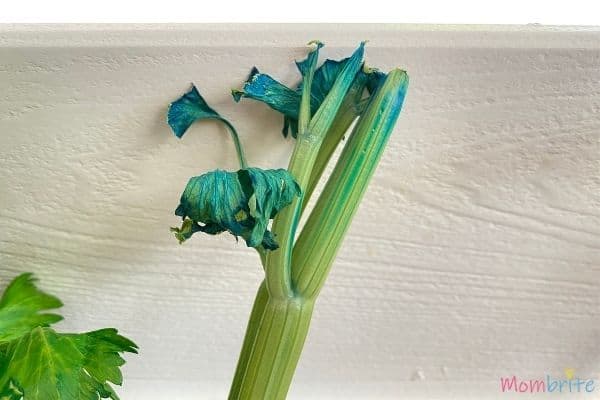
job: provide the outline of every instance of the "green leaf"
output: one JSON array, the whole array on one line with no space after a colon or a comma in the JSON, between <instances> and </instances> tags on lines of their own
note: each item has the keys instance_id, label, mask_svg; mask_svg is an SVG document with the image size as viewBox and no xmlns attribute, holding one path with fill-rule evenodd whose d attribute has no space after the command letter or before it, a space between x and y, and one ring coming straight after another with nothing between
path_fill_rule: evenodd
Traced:
<instances>
[{"instance_id":1,"label":"green leaf","mask_svg":"<svg viewBox=\"0 0 600 400\"><path fill-rule=\"evenodd\" d=\"M107 328L82 334L65 334L64 337L73 341L80 352L85 355L84 362L84 367L87 373L101 383L111 382L118 385L122 384L123 378L119 367L123 365L126 361L118 354L122 352L137 353L137 345L126 337L119 335L117 330L113 328Z\"/></svg>"},{"instance_id":2,"label":"green leaf","mask_svg":"<svg viewBox=\"0 0 600 400\"><path fill-rule=\"evenodd\" d=\"M6 289L0 301L0 342L9 341L15 339L28 332L32 329L39 326L48 326L61 320L62 316L51 313L46 313L43 311L59 308L63 305L59 299L43 292L35 286L35 280L32 274L27 273L19 276L12 281Z\"/></svg>"},{"instance_id":3,"label":"green leaf","mask_svg":"<svg viewBox=\"0 0 600 400\"><path fill-rule=\"evenodd\" d=\"M18 386L16 382L10 380L0 392L0 400L21 400L23 396L22 389Z\"/></svg>"},{"instance_id":4,"label":"green leaf","mask_svg":"<svg viewBox=\"0 0 600 400\"><path fill-rule=\"evenodd\" d=\"M129 340L119 335L115 329L106 329L80 334L59 334L50 328L38 327L18 339L11 341L6 350L6 364L0 376L0 387L6 387L11 380L18 382L26 400L96 400L102 398L119 399L108 383L120 385L123 381L119 367L126 363L119 353L128 352L137 353L137 346Z\"/></svg>"},{"instance_id":5,"label":"green leaf","mask_svg":"<svg viewBox=\"0 0 600 400\"><path fill-rule=\"evenodd\" d=\"M270 250L277 249L277 244L268 228L269 221L282 209L291 203L294 197L300 195L300 189L288 171L283 169L267 170L256 168L245 168L235 172L216 170L190 179L180 199L180 204L175 211L176 215L181 216L184 220L181 228L171 228L180 242L187 240L194 233L199 231L213 235L227 231L236 237L241 236L249 247L263 247Z\"/></svg>"},{"instance_id":6,"label":"green leaf","mask_svg":"<svg viewBox=\"0 0 600 400\"><path fill-rule=\"evenodd\" d=\"M183 222L181 227L171 227L170 229L175 235L180 244L181 244L190 238L195 233L201 230L202 227L187 217ZM220 232L216 232L213 234L222 233Z\"/></svg>"}]
</instances>

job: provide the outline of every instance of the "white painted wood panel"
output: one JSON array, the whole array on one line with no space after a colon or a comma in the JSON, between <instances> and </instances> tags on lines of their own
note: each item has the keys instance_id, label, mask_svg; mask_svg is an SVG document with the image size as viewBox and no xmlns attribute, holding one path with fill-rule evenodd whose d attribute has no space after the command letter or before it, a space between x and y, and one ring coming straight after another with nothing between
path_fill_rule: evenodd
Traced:
<instances>
[{"instance_id":1,"label":"white painted wood panel","mask_svg":"<svg viewBox=\"0 0 600 400\"><path fill-rule=\"evenodd\" d=\"M229 236L198 237L179 247L167 228L179 222L173 212L188 177L213 168L236 168L234 149L221 126L209 124L195 127L183 141L174 139L164 121L167 104L196 82L207 99L239 128L250 163L264 167L284 165L293 143L279 136L280 118L268 108L250 101L234 104L227 91L240 85L253 64L290 84L298 78L291 60L305 55L304 43L317 37L327 43L323 53L331 58L346 55L361 39L368 39L367 62L385 70L398 65L408 70L412 81L403 113L318 304L312 327L289 399L479 399L512 398L500 392L499 377L516 375L525 378L564 375L563 368L574 368L579 376L600 378L600 31L594 28L306 25L239 26L114 26L0 26L0 285L21 271L34 271L44 287L65 300L63 329L82 331L114 325L141 345L141 356L128 357L122 399L225 399L261 270L255 253ZM600 379L595 394L569 397L591 399L600 392Z\"/></svg>"}]
</instances>

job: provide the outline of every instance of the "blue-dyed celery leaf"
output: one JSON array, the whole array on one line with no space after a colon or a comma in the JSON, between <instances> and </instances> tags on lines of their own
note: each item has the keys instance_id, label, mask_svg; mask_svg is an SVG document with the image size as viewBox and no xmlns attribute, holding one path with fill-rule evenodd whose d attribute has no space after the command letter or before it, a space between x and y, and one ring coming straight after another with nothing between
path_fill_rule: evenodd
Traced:
<instances>
[{"instance_id":1,"label":"blue-dyed celery leaf","mask_svg":"<svg viewBox=\"0 0 600 400\"><path fill-rule=\"evenodd\" d=\"M300 195L300 188L288 171L284 169L267 170L267 171L256 168L246 168L238 171L238 177L248 192L249 187L253 190L248 202L250 216L254 219L255 223L250 240L250 244L262 242L265 248L271 247L268 239L264 241L264 235L268 230L268 223L270 219L274 218L279 211L292 202L295 197Z\"/></svg>"},{"instance_id":2,"label":"blue-dyed celery leaf","mask_svg":"<svg viewBox=\"0 0 600 400\"><path fill-rule=\"evenodd\" d=\"M291 89L275 80L269 75L260 73L256 67L254 67L248 79L245 83L242 90L233 90L232 94L236 103L243 97L251 98L263 102L273 109L287 116L297 119L298 117L301 94L297 91Z\"/></svg>"},{"instance_id":3,"label":"blue-dyed celery leaf","mask_svg":"<svg viewBox=\"0 0 600 400\"><path fill-rule=\"evenodd\" d=\"M366 86L367 90L370 95L374 94L378 87L382 85L388 75L384 73L377 69L372 68L367 71L362 73L366 76Z\"/></svg>"},{"instance_id":4,"label":"blue-dyed celery leaf","mask_svg":"<svg viewBox=\"0 0 600 400\"><path fill-rule=\"evenodd\" d=\"M259 72L254 67L242 89L232 91L235 100L238 101L242 98L249 98L263 102L275 110L283 114L284 118L283 134L286 138L290 133L295 138L298 132L298 119L303 81L312 58L318 56L318 51L323 45L317 42L317 48L308 54L306 59L295 63L303 78L295 89L288 88L268 75ZM339 60L328 59L315 71L311 87L311 112L313 115L321 105L332 88L337 78L350 58L350 57ZM357 116L364 107L360 107L359 103L364 105L366 102L361 102L363 93L366 87L368 94L372 94L383 80L386 75L374 69L362 68L356 76L349 94L352 98L347 104L356 110Z\"/></svg>"},{"instance_id":5,"label":"blue-dyed celery leaf","mask_svg":"<svg viewBox=\"0 0 600 400\"><path fill-rule=\"evenodd\" d=\"M279 247L268 228L268 223L279 211L291 203L295 196L300 196L300 188L288 171L283 169L267 170L256 168L245 168L235 172L216 170L190 179L182 195L175 214L183 218L182 228L171 228L177 238L181 243L197 232L216 234L227 231L236 237L241 236L249 247L258 247L262 245L265 249L273 250Z\"/></svg>"},{"instance_id":6,"label":"blue-dyed celery leaf","mask_svg":"<svg viewBox=\"0 0 600 400\"><path fill-rule=\"evenodd\" d=\"M176 136L180 138L184 135L187 130L195 121L207 119L212 119L221 121L229 125L229 122L208 105L195 86L192 84L192 88L180 98L174 102L170 104L167 116L167 121Z\"/></svg>"},{"instance_id":7,"label":"blue-dyed celery leaf","mask_svg":"<svg viewBox=\"0 0 600 400\"><path fill-rule=\"evenodd\" d=\"M314 50L310 51L306 58L301 61L296 61L296 65L300 72L303 77L310 73L311 66L316 65L320 49L325 45L321 42L316 40L308 43L310 45L314 44L316 46Z\"/></svg>"},{"instance_id":8,"label":"blue-dyed celery leaf","mask_svg":"<svg viewBox=\"0 0 600 400\"><path fill-rule=\"evenodd\" d=\"M338 60L340 61L328 59L315 71L311 88L311 92L312 102L311 106L317 110L333 86L337 77L347 62L349 58ZM301 88L302 83L300 83L299 88Z\"/></svg>"}]
</instances>

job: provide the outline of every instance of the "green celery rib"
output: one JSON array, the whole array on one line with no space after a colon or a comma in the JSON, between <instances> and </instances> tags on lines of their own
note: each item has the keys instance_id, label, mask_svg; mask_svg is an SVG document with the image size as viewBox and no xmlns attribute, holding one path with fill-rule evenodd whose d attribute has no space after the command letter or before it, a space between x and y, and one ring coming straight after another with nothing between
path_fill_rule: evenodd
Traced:
<instances>
[{"instance_id":1,"label":"green celery rib","mask_svg":"<svg viewBox=\"0 0 600 400\"><path fill-rule=\"evenodd\" d=\"M326 135L321 146L313 167L309 181L305 192L303 196L302 213L303 213L332 155L346 133L357 116L356 110L351 106L345 107L343 105Z\"/></svg>"},{"instance_id":2,"label":"green celery rib","mask_svg":"<svg viewBox=\"0 0 600 400\"><path fill-rule=\"evenodd\" d=\"M294 221L299 210L297 209L298 199L295 199L292 203L281 211L273 220L272 231L279 242L279 249L267 253L265 259L265 269L267 288L270 294L276 297L283 298L293 297L294 293L291 283L291 254L295 232ZM302 167L305 162L305 156L311 151L310 144L300 139L306 135L306 130L311 119L310 98L312 83L318 59L320 44L317 43L317 48L310 54L308 60L309 64L308 73L304 78L301 102L301 106L299 111L298 136L290 162L288 170L299 185L302 193L306 185L306 180Z\"/></svg>"},{"instance_id":3,"label":"green celery rib","mask_svg":"<svg viewBox=\"0 0 600 400\"><path fill-rule=\"evenodd\" d=\"M249 370L249 364L252 354L256 352L255 348L258 334L265 311L268 300L268 291L267 293L265 282L263 281L256 295L253 307L247 327L244 340L230 391L229 399L239 399L241 388L246 376L251 374Z\"/></svg>"},{"instance_id":4,"label":"green celery rib","mask_svg":"<svg viewBox=\"0 0 600 400\"><path fill-rule=\"evenodd\" d=\"M252 400L256 399L275 400L284 400L286 396L308 332L313 308L313 302L295 298L291 299L274 299L269 296L264 282L258 291L234 378L228 400Z\"/></svg>"},{"instance_id":5,"label":"green celery rib","mask_svg":"<svg viewBox=\"0 0 600 400\"><path fill-rule=\"evenodd\" d=\"M367 82L363 79L357 79L352 85L347 94L332 124L324 139L314 164L306 191L303 198L302 209L302 215L308 203L330 159L355 119L364 112L370 98L361 99Z\"/></svg>"},{"instance_id":6,"label":"green celery rib","mask_svg":"<svg viewBox=\"0 0 600 400\"><path fill-rule=\"evenodd\" d=\"M357 73L361 67L364 50L364 42L359 47L344 67L324 101L308 123L303 115L309 113L309 101L304 99L310 95L310 87L312 83L312 74L316 65L316 56L314 61L313 70L304 84L300 123L299 126L308 125L299 132L288 169L301 188L302 193L306 191L313 166L324 138L331 126L352 84ZM266 259L266 272L267 288L272 296L283 298L294 297L291 275L291 266L292 248L296 230L300 218L303 199L303 194L300 199L296 199L276 216L273 222L272 230L280 245L279 249L268 252Z\"/></svg>"},{"instance_id":7,"label":"green celery rib","mask_svg":"<svg viewBox=\"0 0 600 400\"><path fill-rule=\"evenodd\" d=\"M361 199L372 176L399 115L408 83L408 76L404 71L397 69L389 73L383 85L379 89L356 125L321 195L307 221L293 249L292 272L292 280L298 294L304 298L313 299L318 295Z\"/></svg>"},{"instance_id":8,"label":"green celery rib","mask_svg":"<svg viewBox=\"0 0 600 400\"><path fill-rule=\"evenodd\" d=\"M346 231L378 162L399 114L408 82L407 74L399 69L390 72L384 83L372 97L354 129L318 201L296 243L292 250L294 235L304 200L308 198L339 141L358 113L347 110L343 102L362 59L362 45L360 57L356 65L350 64L343 79L338 79L319 111L311 118L305 101L304 114L300 120L300 130L289 169L301 187L304 196L283 210L275 219L273 230L281 246L277 251L260 252L265 266L266 277L257 294L228 400L284 400L286 396L308 332L315 299L322 286ZM310 92L310 88L305 87L305 94ZM310 84L310 73L306 83Z\"/></svg>"}]
</instances>

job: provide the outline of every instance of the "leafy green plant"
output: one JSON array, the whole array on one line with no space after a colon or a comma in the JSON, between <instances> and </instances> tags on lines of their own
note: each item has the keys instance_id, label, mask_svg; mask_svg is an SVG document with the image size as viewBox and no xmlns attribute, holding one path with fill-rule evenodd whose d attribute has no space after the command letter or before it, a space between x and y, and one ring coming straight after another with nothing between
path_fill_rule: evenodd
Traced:
<instances>
[{"instance_id":1,"label":"leafy green plant","mask_svg":"<svg viewBox=\"0 0 600 400\"><path fill-rule=\"evenodd\" d=\"M110 384L122 385L122 377L120 367L126 362L120 355L124 352L137 353L137 345L130 340L118 334L116 329L105 329L79 334L57 332L49 326L61 320L62 316L48 311L62 307L62 302L57 298L43 292L35 286L35 280L31 274L22 274L13 280L5 290L0 300L0 400L95 400L102 398L119 399Z\"/></svg>"},{"instance_id":2,"label":"leafy green plant","mask_svg":"<svg viewBox=\"0 0 600 400\"><path fill-rule=\"evenodd\" d=\"M247 245L258 250L266 277L258 289L229 396L230 400L253 399L278 400L286 397L309 327L315 301L323 285L354 214L372 176L399 115L408 84L407 74L398 68L386 73L366 67L363 61L364 43L349 57L341 60L327 60L317 68L319 51L323 45L319 42L310 42L314 48L305 60L296 63L301 75L301 82L294 88L290 88L254 68L242 89L232 91L235 102L247 97L262 102L284 115L283 134L296 138L288 169L266 170L248 167L238 135L233 125L209 106L195 87L171 105L168 112L168 122L179 139L196 120L211 119L223 122L232 135L241 169L235 172L216 170L190 179L174 214L183 218L182 226L171 229L181 243L197 232L216 234L226 232L244 239ZM298 233L301 214L310 212L305 208L333 154L354 122L356 122L339 158L302 230Z\"/></svg>"}]
</instances>

